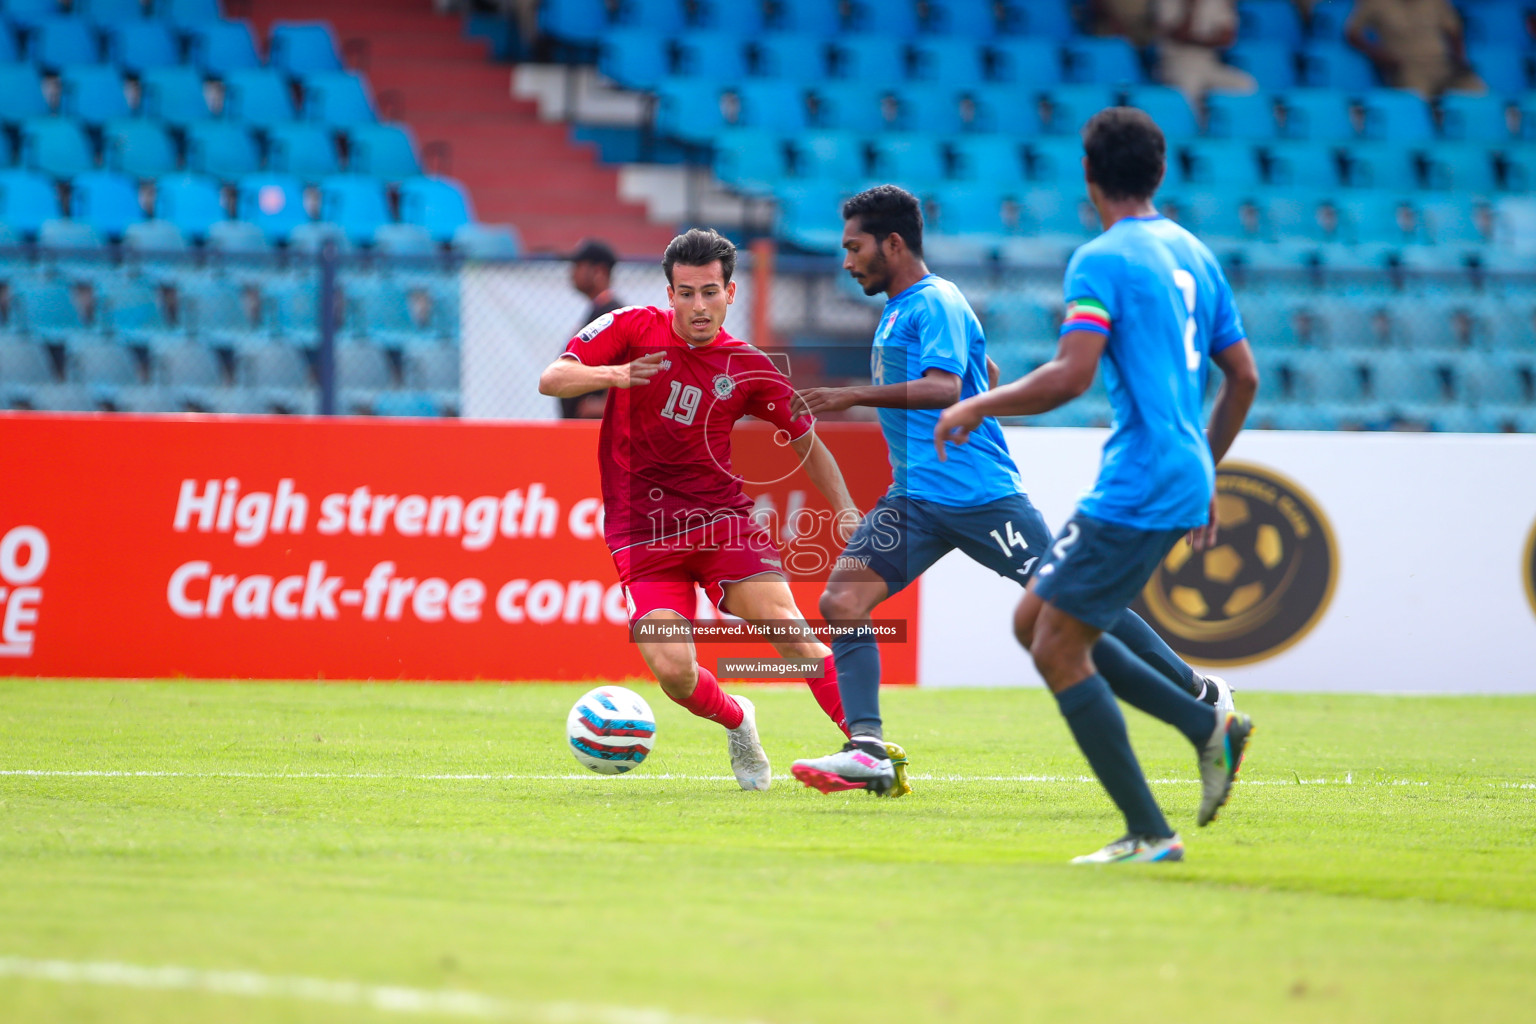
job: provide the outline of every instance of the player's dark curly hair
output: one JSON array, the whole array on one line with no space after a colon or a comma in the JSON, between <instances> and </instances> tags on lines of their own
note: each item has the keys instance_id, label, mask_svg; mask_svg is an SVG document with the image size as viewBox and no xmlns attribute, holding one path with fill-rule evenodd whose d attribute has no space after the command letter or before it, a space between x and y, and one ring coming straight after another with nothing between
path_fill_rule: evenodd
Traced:
<instances>
[{"instance_id":1,"label":"player's dark curly hair","mask_svg":"<svg viewBox=\"0 0 1536 1024\"><path fill-rule=\"evenodd\" d=\"M704 267L716 261L720 262L725 283L731 282L735 267L737 252L733 243L713 229L703 228L693 228L674 238L666 248L662 264L669 286L673 281L673 267L678 264L694 267Z\"/></svg>"},{"instance_id":2,"label":"player's dark curly hair","mask_svg":"<svg viewBox=\"0 0 1536 1024\"><path fill-rule=\"evenodd\" d=\"M1083 128L1082 136L1089 177L1109 199L1128 200L1150 199L1158 189L1165 173L1166 143L1162 131L1145 111L1129 107L1111 107L1096 113Z\"/></svg>"},{"instance_id":3,"label":"player's dark curly hair","mask_svg":"<svg viewBox=\"0 0 1536 1024\"><path fill-rule=\"evenodd\" d=\"M841 213L845 221L857 219L862 232L870 234L879 242L893 233L899 235L914 255L921 256L923 249L923 217L920 202L916 196L895 185L885 184L870 188L853 196L844 202Z\"/></svg>"}]
</instances>

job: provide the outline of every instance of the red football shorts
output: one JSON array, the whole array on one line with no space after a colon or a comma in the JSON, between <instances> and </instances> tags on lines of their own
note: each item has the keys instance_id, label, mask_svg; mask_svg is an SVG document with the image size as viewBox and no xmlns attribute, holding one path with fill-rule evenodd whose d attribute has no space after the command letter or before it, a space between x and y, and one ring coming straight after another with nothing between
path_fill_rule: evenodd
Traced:
<instances>
[{"instance_id":1,"label":"red football shorts","mask_svg":"<svg viewBox=\"0 0 1536 1024\"><path fill-rule=\"evenodd\" d=\"M766 573L784 573L778 549L767 532L754 524L733 532L737 535L723 541L698 531L657 542L634 545L613 553L615 565L625 590L631 624L654 610L672 610L692 622L698 605L693 585L700 585L714 604L725 611L723 586Z\"/></svg>"}]
</instances>

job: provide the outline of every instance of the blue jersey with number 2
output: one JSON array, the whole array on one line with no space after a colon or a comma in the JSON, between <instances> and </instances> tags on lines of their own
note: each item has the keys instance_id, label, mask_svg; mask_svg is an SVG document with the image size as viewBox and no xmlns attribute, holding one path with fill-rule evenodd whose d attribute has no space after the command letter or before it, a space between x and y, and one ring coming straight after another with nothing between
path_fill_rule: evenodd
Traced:
<instances>
[{"instance_id":1,"label":"blue jersey with number 2","mask_svg":"<svg viewBox=\"0 0 1536 1024\"><path fill-rule=\"evenodd\" d=\"M1207 523L1215 471L1202 422L1202 406L1211 355L1244 339L1245 333L1227 281L1210 250L1185 229L1160 216L1123 219L1074 253L1065 276L1066 317L1061 331L1090 330L1108 335L1100 366L1116 417L1095 485L1078 504L1084 515L1145 530L1189 528Z\"/></svg>"}]
</instances>

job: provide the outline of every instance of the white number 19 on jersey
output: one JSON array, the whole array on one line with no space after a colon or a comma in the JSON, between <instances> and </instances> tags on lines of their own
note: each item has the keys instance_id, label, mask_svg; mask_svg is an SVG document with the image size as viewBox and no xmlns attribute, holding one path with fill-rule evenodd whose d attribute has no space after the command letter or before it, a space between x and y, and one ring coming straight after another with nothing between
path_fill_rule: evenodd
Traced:
<instances>
[{"instance_id":1,"label":"white number 19 on jersey","mask_svg":"<svg viewBox=\"0 0 1536 1024\"><path fill-rule=\"evenodd\" d=\"M699 387L692 385L684 385L674 379L670 384L671 388L667 403L659 415L665 418L673 418L678 424L686 426L692 424L702 398L702 392Z\"/></svg>"},{"instance_id":2,"label":"white number 19 on jersey","mask_svg":"<svg viewBox=\"0 0 1536 1024\"><path fill-rule=\"evenodd\" d=\"M1200 368L1201 354L1196 345L1197 324L1194 316L1196 304L1196 283L1192 273L1182 268L1176 268L1173 272L1173 280L1182 293L1186 307L1187 317L1184 332L1184 343L1187 370L1193 372Z\"/></svg>"}]
</instances>

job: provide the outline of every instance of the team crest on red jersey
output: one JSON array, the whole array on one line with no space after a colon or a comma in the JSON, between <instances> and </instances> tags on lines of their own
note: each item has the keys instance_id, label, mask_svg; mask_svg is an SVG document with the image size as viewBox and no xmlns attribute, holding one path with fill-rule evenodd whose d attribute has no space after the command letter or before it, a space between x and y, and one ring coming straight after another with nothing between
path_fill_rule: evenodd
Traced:
<instances>
[{"instance_id":1,"label":"team crest on red jersey","mask_svg":"<svg viewBox=\"0 0 1536 1024\"><path fill-rule=\"evenodd\" d=\"M721 401L731 396L735 388L735 382L731 376L722 373L717 375L713 379L712 384L715 397Z\"/></svg>"}]
</instances>

